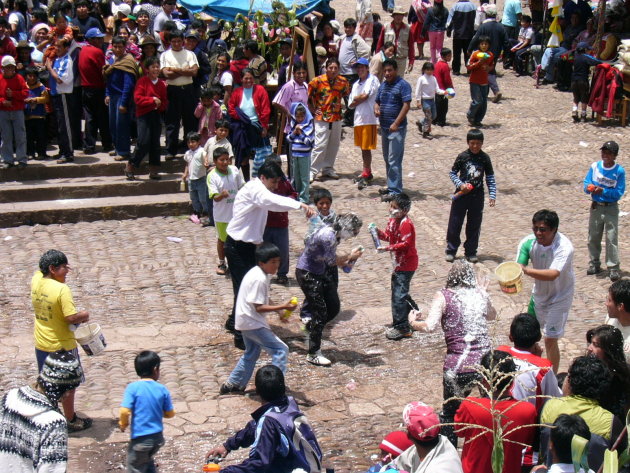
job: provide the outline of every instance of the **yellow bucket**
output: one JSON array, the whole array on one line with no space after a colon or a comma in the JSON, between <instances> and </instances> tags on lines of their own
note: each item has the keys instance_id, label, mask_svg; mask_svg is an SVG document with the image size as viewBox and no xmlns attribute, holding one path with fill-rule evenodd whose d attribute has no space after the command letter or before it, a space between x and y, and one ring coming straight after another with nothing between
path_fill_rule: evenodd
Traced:
<instances>
[{"instance_id":1,"label":"yellow bucket","mask_svg":"<svg viewBox=\"0 0 630 473\"><path fill-rule=\"evenodd\" d=\"M521 291L522 287L522 275L523 273L521 265L515 262L503 262L495 269L495 274L499 282L502 291L509 294L515 294Z\"/></svg>"}]
</instances>

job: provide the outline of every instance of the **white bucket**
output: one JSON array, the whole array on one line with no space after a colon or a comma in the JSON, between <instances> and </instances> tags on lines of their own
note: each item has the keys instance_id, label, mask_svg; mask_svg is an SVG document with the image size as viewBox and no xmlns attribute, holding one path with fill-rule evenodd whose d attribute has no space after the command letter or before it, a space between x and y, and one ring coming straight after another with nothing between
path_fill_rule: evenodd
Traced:
<instances>
[{"instance_id":1,"label":"white bucket","mask_svg":"<svg viewBox=\"0 0 630 473\"><path fill-rule=\"evenodd\" d=\"M99 354L105 349L106 345L105 339L99 324L93 323L81 325L74 331L76 340L88 356L94 356Z\"/></svg>"}]
</instances>

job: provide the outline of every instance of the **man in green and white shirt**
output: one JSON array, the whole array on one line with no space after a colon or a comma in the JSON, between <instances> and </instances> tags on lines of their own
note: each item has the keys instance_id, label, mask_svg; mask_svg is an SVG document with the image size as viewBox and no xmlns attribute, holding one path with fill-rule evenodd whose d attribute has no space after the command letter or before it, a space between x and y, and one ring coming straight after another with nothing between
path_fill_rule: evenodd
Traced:
<instances>
[{"instance_id":1,"label":"man in green and white shirt","mask_svg":"<svg viewBox=\"0 0 630 473\"><path fill-rule=\"evenodd\" d=\"M562 337L573 299L575 280L573 269L573 257L574 249L572 244L566 236L558 232L559 220L557 213L549 210L540 210L534 214L532 220L534 233L524 238L519 244L516 261L522 265L524 274L535 279L531 300L527 312L537 317L543 329L544 339L547 358L552 362L554 371L558 371L560 356L558 345L558 338ZM531 260L531 268L527 266Z\"/></svg>"}]
</instances>

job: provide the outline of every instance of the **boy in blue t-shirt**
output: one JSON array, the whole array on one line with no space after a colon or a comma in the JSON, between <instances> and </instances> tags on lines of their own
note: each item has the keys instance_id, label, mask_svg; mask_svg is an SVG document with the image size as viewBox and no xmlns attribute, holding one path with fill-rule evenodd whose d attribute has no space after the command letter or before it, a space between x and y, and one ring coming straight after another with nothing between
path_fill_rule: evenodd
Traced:
<instances>
[{"instance_id":1,"label":"boy in blue t-shirt","mask_svg":"<svg viewBox=\"0 0 630 473\"><path fill-rule=\"evenodd\" d=\"M160 375L160 358L156 352L150 351L144 351L136 356L134 363L136 372L141 379L128 385L125 391L120 410L119 426L123 432L129 424L129 419L131 415L131 438L128 448L127 469L128 473L134 473L142 471L155 471L153 457L164 444L162 417L171 418L175 415L169 391L165 386L157 382Z\"/></svg>"}]
</instances>

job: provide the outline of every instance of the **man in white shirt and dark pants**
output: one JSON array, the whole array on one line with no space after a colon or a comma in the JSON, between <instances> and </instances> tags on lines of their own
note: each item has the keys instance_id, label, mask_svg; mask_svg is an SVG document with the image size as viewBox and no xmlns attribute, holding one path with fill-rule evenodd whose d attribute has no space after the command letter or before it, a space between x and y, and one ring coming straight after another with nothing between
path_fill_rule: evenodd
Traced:
<instances>
[{"instance_id":1,"label":"man in white shirt and dark pants","mask_svg":"<svg viewBox=\"0 0 630 473\"><path fill-rule=\"evenodd\" d=\"M245 349L242 337L239 332L235 330L235 311L236 301L241 283L247 272L256 265L255 253L256 247L263 242L263 237L268 211L282 212L301 209L305 211L307 219L315 215L316 211L305 204L291 198L278 195L273 193L283 175L283 171L277 163L267 161L260 168L258 172L258 178L254 178L239 190L234 201L233 216L227 227L227 238L225 244L225 251L232 281L234 296L234 304L224 328L229 331L234 331L235 337L235 347Z\"/></svg>"}]
</instances>

